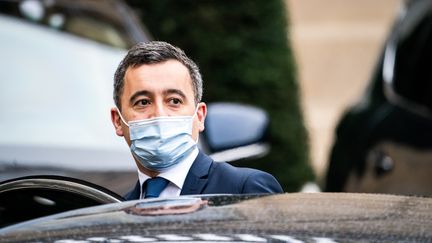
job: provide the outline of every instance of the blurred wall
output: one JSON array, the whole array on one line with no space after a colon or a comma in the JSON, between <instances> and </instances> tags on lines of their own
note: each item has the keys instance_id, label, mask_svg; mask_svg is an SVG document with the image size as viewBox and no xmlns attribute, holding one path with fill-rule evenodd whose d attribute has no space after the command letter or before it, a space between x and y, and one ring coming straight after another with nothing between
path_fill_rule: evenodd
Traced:
<instances>
[{"instance_id":1,"label":"blurred wall","mask_svg":"<svg viewBox=\"0 0 432 243\"><path fill-rule=\"evenodd\" d=\"M328 154L333 142L334 129L343 111L351 104L359 99L368 82L369 78L389 29L400 5L400 0L327 0L323 1L311 0L287 0L286 4L289 12L291 25L290 34L291 41L298 66L299 80L302 92L302 99L306 123L309 131L311 150L311 160L318 179L323 176L328 160Z\"/></svg>"}]
</instances>

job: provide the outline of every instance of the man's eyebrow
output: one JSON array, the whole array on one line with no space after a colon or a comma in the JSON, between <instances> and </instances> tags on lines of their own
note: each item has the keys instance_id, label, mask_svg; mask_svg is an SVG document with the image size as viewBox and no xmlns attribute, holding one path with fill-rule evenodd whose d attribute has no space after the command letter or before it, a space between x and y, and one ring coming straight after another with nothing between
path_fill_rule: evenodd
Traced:
<instances>
[{"instance_id":1,"label":"man's eyebrow","mask_svg":"<svg viewBox=\"0 0 432 243\"><path fill-rule=\"evenodd\" d=\"M151 96L151 92L150 92L146 90L140 90L142 91L138 91L133 94L129 100L130 104L133 104L136 98L140 96Z\"/></svg>"},{"instance_id":2,"label":"man's eyebrow","mask_svg":"<svg viewBox=\"0 0 432 243\"><path fill-rule=\"evenodd\" d=\"M168 89L164 91L163 94L165 95L172 94L176 94L180 95L183 99L186 99L187 98L184 92L178 89Z\"/></svg>"}]
</instances>

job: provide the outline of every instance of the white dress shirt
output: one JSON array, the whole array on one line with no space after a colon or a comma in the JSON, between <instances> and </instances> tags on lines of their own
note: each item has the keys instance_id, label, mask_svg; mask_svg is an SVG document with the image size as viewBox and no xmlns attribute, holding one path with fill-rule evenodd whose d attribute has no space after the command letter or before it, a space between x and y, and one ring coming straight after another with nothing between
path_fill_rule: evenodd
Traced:
<instances>
[{"instance_id":1,"label":"white dress shirt","mask_svg":"<svg viewBox=\"0 0 432 243\"><path fill-rule=\"evenodd\" d=\"M162 177L168 180L170 182L165 189L161 193L159 197L172 197L179 196L181 192L184 182L191 166L198 155L199 151L197 146L191 153L177 164L168 170L163 172L158 175L158 177ZM145 181L151 178L143 173L138 169L138 175L140 186L142 187ZM141 189L140 198L143 198L143 191Z\"/></svg>"}]
</instances>

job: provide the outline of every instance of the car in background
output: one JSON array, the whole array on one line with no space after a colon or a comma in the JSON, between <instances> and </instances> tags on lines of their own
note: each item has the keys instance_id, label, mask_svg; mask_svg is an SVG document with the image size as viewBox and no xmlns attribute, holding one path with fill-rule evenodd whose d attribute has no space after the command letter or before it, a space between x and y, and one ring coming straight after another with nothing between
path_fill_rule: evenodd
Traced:
<instances>
[{"instance_id":1,"label":"car in background","mask_svg":"<svg viewBox=\"0 0 432 243\"><path fill-rule=\"evenodd\" d=\"M326 180L325 191L334 192L352 192L383 193L432 196L432 127L432 70L429 66L432 59L432 2L423 0L406 1L393 27L367 90L361 101L352 107L344 114L337 127L335 143L332 149Z\"/></svg>"},{"instance_id":2,"label":"car in background","mask_svg":"<svg viewBox=\"0 0 432 243\"><path fill-rule=\"evenodd\" d=\"M135 16L133 11L121 0L1 0L0 5L0 78L0 108L2 112L0 123L0 181L25 176L44 174L79 178L108 188L123 195L136 183L136 167L128 147L122 138L116 136L110 118L110 108L114 106L112 95L113 89L113 74L129 47L138 42L148 41L152 38ZM207 131L199 140L201 149L218 159L227 161L265 154L269 148L263 140L268 123L268 115L260 109L246 105L221 103L209 105L209 115L206 123Z\"/></svg>"},{"instance_id":3,"label":"car in background","mask_svg":"<svg viewBox=\"0 0 432 243\"><path fill-rule=\"evenodd\" d=\"M120 1L40 1L34 0L12 1L0 1L0 51L3 55L0 59L0 105L2 111L0 145L0 180L35 174L52 174L67 175L93 181L121 192L131 180L122 181L134 172L135 168L127 147L122 141L113 134L110 122L109 110L112 106L112 83L114 71L130 46L139 41L146 41L151 39L135 19L132 11Z\"/></svg>"}]
</instances>

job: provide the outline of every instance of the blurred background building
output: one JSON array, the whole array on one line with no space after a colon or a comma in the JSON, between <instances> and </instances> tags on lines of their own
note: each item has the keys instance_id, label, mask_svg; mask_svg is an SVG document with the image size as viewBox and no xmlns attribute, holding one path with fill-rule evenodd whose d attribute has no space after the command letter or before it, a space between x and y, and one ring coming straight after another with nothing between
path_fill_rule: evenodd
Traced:
<instances>
[{"instance_id":1,"label":"blurred background building","mask_svg":"<svg viewBox=\"0 0 432 243\"><path fill-rule=\"evenodd\" d=\"M328 0L324 1L306 0L286 0L290 21L290 28L289 33L298 68L298 77L301 88L302 105L310 139L311 155L311 162L318 179L321 180L324 175L329 158L329 154L333 141L335 127L343 111L351 104L358 100L366 87L385 41L387 35L401 4L401 0L364 0L360 1L352 0Z\"/></svg>"}]
</instances>

